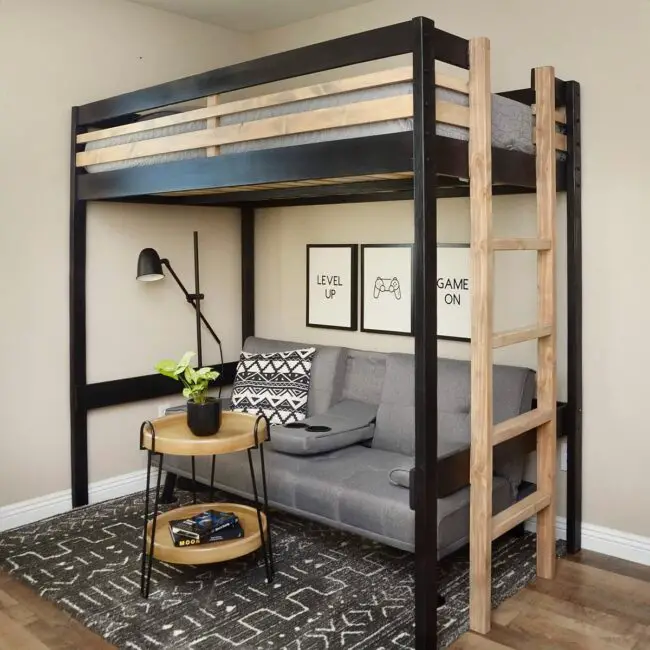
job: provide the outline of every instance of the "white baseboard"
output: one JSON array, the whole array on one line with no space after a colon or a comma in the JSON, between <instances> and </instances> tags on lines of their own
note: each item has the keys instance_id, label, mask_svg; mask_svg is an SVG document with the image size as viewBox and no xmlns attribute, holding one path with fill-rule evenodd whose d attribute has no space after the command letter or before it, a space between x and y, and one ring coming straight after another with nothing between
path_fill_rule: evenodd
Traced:
<instances>
[{"instance_id":1,"label":"white baseboard","mask_svg":"<svg viewBox=\"0 0 650 650\"><path fill-rule=\"evenodd\" d=\"M650 538L638 535L583 522L582 527L582 548L614 557L650 566ZM556 535L558 539L566 540L567 526L565 517L557 517L556 524ZM525 525L526 529L535 532L536 528L536 519L528 519Z\"/></svg>"},{"instance_id":2,"label":"white baseboard","mask_svg":"<svg viewBox=\"0 0 650 650\"><path fill-rule=\"evenodd\" d=\"M0 532L31 523L69 511L72 507L71 489L58 492L2 507L0 507ZM89 484L89 503L91 504L127 495L142 490L146 487L146 469L129 473ZM157 468L151 476L157 478Z\"/></svg>"}]
</instances>

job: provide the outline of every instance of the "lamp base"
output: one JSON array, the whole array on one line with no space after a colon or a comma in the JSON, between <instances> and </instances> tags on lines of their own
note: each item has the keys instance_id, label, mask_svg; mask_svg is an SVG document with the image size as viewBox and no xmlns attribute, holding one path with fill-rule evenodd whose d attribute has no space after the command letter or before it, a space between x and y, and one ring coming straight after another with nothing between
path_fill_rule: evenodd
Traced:
<instances>
[{"instance_id":1,"label":"lamp base","mask_svg":"<svg viewBox=\"0 0 650 650\"><path fill-rule=\"evenodd\" d=\"M222 417L222 404L221 400L217 398L209 397L204 404L198 404L191 400L187 401L187 423L189 428L195 436L208 436L216 434L220 429Z\"/></svg>"}]
</instances>

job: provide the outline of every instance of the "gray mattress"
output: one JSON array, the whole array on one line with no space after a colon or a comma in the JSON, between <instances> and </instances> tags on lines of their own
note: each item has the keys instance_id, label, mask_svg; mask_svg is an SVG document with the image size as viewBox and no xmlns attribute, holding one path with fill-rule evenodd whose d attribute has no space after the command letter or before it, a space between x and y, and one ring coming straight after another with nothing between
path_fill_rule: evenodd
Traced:
<instances>
[{"instance_id":1,"label":"gray mattress","mask_svg":"<svg viewBox=\"0 0 650 650\"><path fill-rule=\"evenodd\" d=\"M412 82L402 82L378 88L364 89L258 109L220 117L220 125L227 125L358 102L401 95L412 94ZM411 131L413 122L412 118L321 130L307 133L283 136L220 146L220 154L224 154L374 135ZM533 125L531 108L518 102L496 95L492 95L492 141L494 147L531 153L535 151L532 139ZM91 142L86 145L87 151L115 145L178 134L207 128L205 119L179 125L154 129L148 131ZM89 165L86 170L92 173L165 162L206 157L205 148L189 151L149 156L127 161ZM468 141L469 129L441 123L437 123L436 131L438 135ZM436 99L466 106L470 103L466 94L442 88L436 88ZM145 119L151 119L154 115L147 115Z\"/></svg>"}]
</instances>

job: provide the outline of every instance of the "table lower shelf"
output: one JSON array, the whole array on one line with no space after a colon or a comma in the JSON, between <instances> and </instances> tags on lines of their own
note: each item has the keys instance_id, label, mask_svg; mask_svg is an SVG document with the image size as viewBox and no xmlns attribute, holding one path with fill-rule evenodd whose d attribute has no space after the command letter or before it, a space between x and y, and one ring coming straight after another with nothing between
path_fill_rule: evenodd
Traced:
<instances>
[{"instance_id":1,"label":"table lower shelf","mask_svg":"<svg viewBox=\"0 0 650 650\"><path fill-rule=\"evenodd\" d=\"M262 544L256 508L234 503L215 502L217 503L201 503L180 507L158 515L156 523L156 529L153 552L153 558L174 564L203 564L223 562L249 554L260 548ZM201 545L180 547L174 546L169 529L170 520L180 519L192 516L207 509L234 512L237 516L244 531L244 537ZM153 521L147 525L147 549L150 548ZM267 524L264 512L260 512L263 530L266 537Z\"/></svg>"}]
</instances>

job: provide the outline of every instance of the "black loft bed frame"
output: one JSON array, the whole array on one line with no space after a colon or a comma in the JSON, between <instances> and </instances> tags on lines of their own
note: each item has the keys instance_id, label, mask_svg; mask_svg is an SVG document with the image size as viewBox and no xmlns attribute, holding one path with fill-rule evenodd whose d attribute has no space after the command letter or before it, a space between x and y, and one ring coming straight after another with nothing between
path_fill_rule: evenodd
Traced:
<instances>
[{"instance_id":1,"label":"black loft bed frame","mask_svg":"<svg viewBox=\"0 0 650 650\"><path fill-rule=\"evenodd\" d=\"M436 640L437 556L436 500L439 481L446 474L469 473L469 456L455 458L451 466L437 466L437 316L434 301L423 298L436 292L436 199L469 196L469 186L441 175L468 178L468 143L436 135L434 59L465 69L469 69L468 41L438 29L430 19L420 18L223 68L72 108L70 250L70 350L71 474L73 507L88 503L87 414L93 409L177 393L176 384L162 376L152 375L88 384L86 370L86 211L89 200L196 206L235 206L241 209L242 339L255 334L254 285L255 208L397 200L414 200L414 314L416 373L416 478L411 500L415 513L416 637L419 648L430 647ZM90 128L103 128L135 122L138 112L202 97L407 53L413 56L413 131L409 132L262 150L90 174L75 165L76 154L83 149L75 139ZM568 143L566 160L557 162L557 191L567 193L567 230L568 394L566 403L559 404L558 431L568 439L568 551L575 554L581 547L582 376L582 331L580 91L579 82L556 80L557 105L565 106ZM535 156L492 147L493 195L536 192ZM162 193L300 180L384 174L412 169L413 179L381 180L251 191L235 190L213 195L166 195ZM531 73L531 87L500 94L525 104L535 104L534 78ZM219 381L224 386L233 383L236 363L226 363Z\"/></svg>"}]
</instances>

